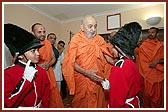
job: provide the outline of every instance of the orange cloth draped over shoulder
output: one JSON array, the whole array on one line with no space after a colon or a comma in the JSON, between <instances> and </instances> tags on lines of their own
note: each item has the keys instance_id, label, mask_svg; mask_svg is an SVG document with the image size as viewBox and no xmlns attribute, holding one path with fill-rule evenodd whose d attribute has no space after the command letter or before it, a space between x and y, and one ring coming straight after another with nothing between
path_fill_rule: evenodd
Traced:
<instances>
[{"instance_id":1,"label":"orange cloth draped over shoulder","mask_svg":"<svg viewBox=\"0 0 168 112\"><path fill-rule=\"evenodd\" d=\"M60 93L57 86L56 81L54 74L53 69L52 67L48 67L50 68L45 72L47 72L48 78L50 82L50 100L49 107L52 108L60 108L64 107L63 104L60 94ZM40 64L47 62L50 62L52 58L52 48L51 43L47 40L41 41L41 43L45 45L43 46L39 49L40 57L39 65Z\"/></svg>"},{"instance_id":2,"label":"orange cloth draped over shoulder","mask_svg":"<svg viewBox=\"0 0 168 112\"><path fill-rule=\"evenodd\" d=\"M73 37L68 46L66 50L65 55L62 66L63 74L68 86L69 92L72 95L74 95L74 98L72 104L73 107L82 108L87 108L106 107L105 100L104 92L101 83L96 82L90 79L84 75L74 70L74 63L77 62L79 66L85 69L92 70L98 70L98 75L101 77L108 79L109 77L110 71L104 71L107 66L113 67L109 64L107 64L107 62L103 55L103 53L108 55L112 57L109 51L109 45L105 42L103 38L98 35L90 39L89 39L83 35L85 34L81 31Z\"/></svg>"},{"instance_id":3,"label":"orange cloth draped over shoulder","mask_svg":"<svg viewBox=\"0 0 168 112\"><path fill-rule=\"evenodd\" d=\"M163 42L157 40L147 39L146 39L138 49L136 49L137 54L136 61L137 64L139 69L140 74L143 76L144 80L145 89L145 93L149 94L152 99L151 100L156 103L160 103L158 102L162 100L160 100L163 93L159 92L163 90L163 83L162 85L164 78L164 65L162 64L157 64L157 66L153 68L150 68L149 65L152 62L156 60L164 59L164 46Z\"/></svg>"}]
</instances>

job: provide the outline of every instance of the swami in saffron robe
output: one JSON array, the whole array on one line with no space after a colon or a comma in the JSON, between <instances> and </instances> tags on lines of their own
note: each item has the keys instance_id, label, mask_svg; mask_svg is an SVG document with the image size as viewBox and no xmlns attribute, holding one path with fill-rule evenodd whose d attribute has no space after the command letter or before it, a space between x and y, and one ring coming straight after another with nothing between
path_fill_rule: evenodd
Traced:
<instances>
[{"instance_id":1,"label":"swami in saffron robe","mask_svg":"<svg viewBox=\"0 0 168 112\"><path fill-rule=\"evenodd\" d=\"M50 82L50 98L49 107L52 108L62 108L64 107L63 102L61 98L60 93L57 86L56 81L54 74L53 69L52 67L48 67L50 68L45 72L47 72L48 78ZM38 64L41 64L46 62L50 62L52 58L52 48L51 43L47 40L41 41L41 43L45 45L39 49L40 56L40 60Z\"/></svg>"},{"instance_id":2,"label":"swami in saffron robe","mask_svg":"<svg viewBox=\"0 0 168 112\"><path fill-rule=\"evenodd\" d=\"M150 68L149 65L152 62L156 60L164 59L164 46L163 42L157 40L147 39L142 43L142 44L136 51L137 53L136 62L138 66L140 74L143 76L144 80L144 88L142 92L142 96L143 104L144 107L153 108L157 108L162 107L163 109L164 99L163 95L164 93L163 83L164 81L164 64L157 64L154 68Z\"/></svg>"},{"instance_id":3,"label":"swami in saffron robe","mask_svg":"<svg viewBox=\"0 0 168 112\"><path fill-rule=\"evenodd\" d=\"M107 44L104 40L103 38L98 35L90 39L84 36L84 33L81 31L73 37L67 48L63 62L62 67L63 73L65 80L66 80L70 95L74 95L74 98L72 103L72 107L79 108L101 108L106 107L105 95L101 83L97 82L96 82L92 80L86 76L74 70L74 64L76 61L78 65L83 68L87 70L98 70L97 76L98 74L100 77L108 79L109 75L109 70L105 71L106 66L110 66L112 65L108 65L106 60L103 55L103 53L108 55L112 57L110 53L109 52L109 48Z\"/></svg>"}]
</instances>

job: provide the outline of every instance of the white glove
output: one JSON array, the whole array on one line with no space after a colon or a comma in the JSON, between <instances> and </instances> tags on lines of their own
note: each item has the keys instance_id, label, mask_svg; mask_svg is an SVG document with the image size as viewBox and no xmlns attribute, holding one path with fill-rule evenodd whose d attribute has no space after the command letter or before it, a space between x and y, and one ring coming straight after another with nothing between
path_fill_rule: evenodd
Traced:
<instances>
[{"instance_id":1,"label":"white glove","mask_svg":"<svg viewBox=\"0 0 168 112\"><path fill-rule=\"evenodd\" d=\"M108 80L106 78L105 81L101 82L102 86L105 90L109 90L110 89L110 85Z\"/></svg>"},{"instance_id":2,"label":"white glove","mask_svg":"<svg viewBox=\"0 0 168 112\"><path fill-rule=\"evenodd\" d=\"M35 74L38 70L37 70L32 66L30 66L31 60L29 60L26 65L24 72L24 76L28 81L32 82L33 78L34 78Z\"/></svg>"}]
</instances>

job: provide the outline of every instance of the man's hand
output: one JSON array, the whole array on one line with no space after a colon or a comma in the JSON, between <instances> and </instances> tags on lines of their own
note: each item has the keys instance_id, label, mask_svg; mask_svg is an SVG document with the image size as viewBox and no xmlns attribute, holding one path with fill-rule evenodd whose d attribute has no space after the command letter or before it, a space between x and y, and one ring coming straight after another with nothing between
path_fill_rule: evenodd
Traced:
<instances>
[{"instance_id":1,"label":"man's hand","mask_svg":"<svg viewBox=\"0 0 168 112\"><path fill-rule=\"evenodd\" d=\"M150 63L149 66L151 68L157 67L156 66L158 63L158 61L154 61Z\"/></svg>"},{"instance_id":2,"label":"man's hand","mask_svg":"<svg viewBox=\"0 0 168 112\"><path fill-rule=\"evenodd\" d=\"M114 59L110 57L109 56L104 54L105 59L106 57L107 62L108 62L113 65L119 60L117 59L115 59L114 57Z\"/></svg>"},{"instance_id":3,"label":"man's hand","mask_svg":"<svg viewBox=\"0 0 168 112\"><path fill-rule=\"evenodd\" d=\"M103 81L103 78L97 75L98 70L86 70L81 67L75 62L74 66L75 70L84 75L90 78L91 80L101 82Z\"/></svg>"},{"instance_id":4,"label":"man's hand","mask_svg":"<svg viewBox=\"0 0 168 112\"><path fill-rule=\"evenodd\" d=\"M46 62L42 64L38 64L38 65L46 70L48 70L50 66L48 62Z\"/></svg>"},{"instance_id":5,"label":"man's hand","mask_svg":"<svg viewBox=\"0 0 168 112\"><path fill-rule=\"evenodd\" d=\"M95 70L85 70L85 73L83 73L91 79L95 81L102 82L103 80L103 78L97 75L97 72L99 71Z\"/></svg>"},{"instance_id":6,"label":"man's hand","mask_svg":"<svg viewBox=\"0 0 168 112\"><path fill-rule=\"evenodd\" d=\"M24 76L28 81L32 82L33 78L34 78L35 74L38 70L37 70L32 66L30 66L31 60L29 60L26 65L24 72Z\"/></svg>"}]
</instances>

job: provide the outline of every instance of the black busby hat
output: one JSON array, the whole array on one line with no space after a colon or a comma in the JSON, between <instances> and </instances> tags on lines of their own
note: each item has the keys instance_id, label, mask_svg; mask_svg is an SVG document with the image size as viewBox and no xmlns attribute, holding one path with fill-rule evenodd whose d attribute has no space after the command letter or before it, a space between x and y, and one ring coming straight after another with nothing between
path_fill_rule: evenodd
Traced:
<instances>
[{"instance_id":1,"label":"black busby hat","mask_svg":"<svg viewBox=\"0 0 168 112\"><path fill-rule=\"evenodd\" d=\"M134 56L134 50L137 46L137 43L141 33L142 28L140 24L136 22L133 22L126 24L117 31L119 32L115 32L117 33L110 39L110 43L115 46L117 46L116 48L121 52L123 52L130 57Z\"/></svg>"},{"instance_id":2,"label":"black busby hat","mask_svg":"<svg viewBox=\"0 0 168 112\"><path fill-rule=\"evenodd\" d=\"M16 52L18 56L19 55L20 55L33 48L38 48L42 46L43 46L40 42L34 35L18 26L11 24L4 24L4 39L5 43L9 49L13 57L14 55L15 57Z\"/></svg>"}]
</instances>

